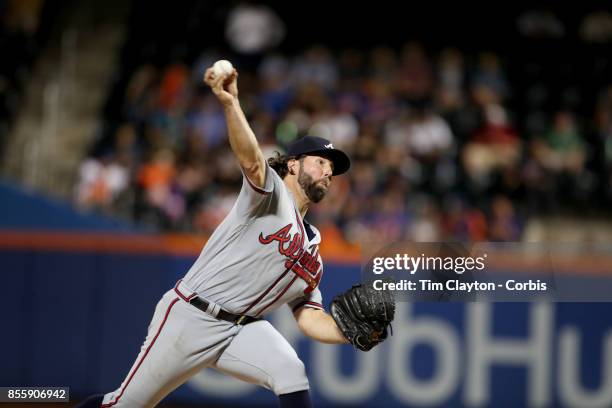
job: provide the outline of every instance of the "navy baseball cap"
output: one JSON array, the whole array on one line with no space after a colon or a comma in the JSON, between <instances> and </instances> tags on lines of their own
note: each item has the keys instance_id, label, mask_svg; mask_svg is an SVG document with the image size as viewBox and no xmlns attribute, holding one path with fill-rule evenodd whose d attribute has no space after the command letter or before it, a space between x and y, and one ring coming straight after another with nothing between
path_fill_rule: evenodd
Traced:
<instances>
[{"instance_id":1,"label":"navy baseball cap","mask_svg":"<svg viewBox=\"0 0 612 408\"><path fill-rule=\"evenodd\" d=\"M330 160L333 164L333 175L339 175L345 173L350 167L350 160L347 154L340 150L335 148L329 140L320 137L312 136L303 136L290 144L287 149L287 155L289 156L312 155L324 157Z\"/></svg>"}]
</instances>

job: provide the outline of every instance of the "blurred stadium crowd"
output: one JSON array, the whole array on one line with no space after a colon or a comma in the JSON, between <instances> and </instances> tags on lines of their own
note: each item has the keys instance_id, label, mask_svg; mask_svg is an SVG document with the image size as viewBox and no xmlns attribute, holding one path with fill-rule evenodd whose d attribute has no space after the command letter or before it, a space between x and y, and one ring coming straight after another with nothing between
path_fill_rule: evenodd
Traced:
<instances>
[{"instance_id":1,"label":"blurred stadium crowd","mask_svg":"<svg viewBox=\"0 0 612 408\"><path fill-rule=\"evenodd\" d=\"M240 184L241 173L229 150L223 113L213 94L201 83L204 70L220 57L232 60L239 70L240 101L267 156L304 133L327 137L350 154L354 164L348 175L336 178L330 198L311 210L308 216L330 236L342 236L354 242L362 239L467 240L519 240L527 220L539 214L608 214L612 198L612 63L609 49L612 38L612 15L608 12L585 12L573 26L551 11L535 9L520 13L514 21L513 49L480 49L448 43L431 47L427 41L408 40L400 44L361 47L311 46L288 50L278 45L289 28L271 8L249 4L235 4L225 17L226 46L208 45L205 36L164 53L158 52L169 40L152 34L159 27L150 21L146 30L140 22L146 7L136 1L123 54L123 67L105 113L106 126L90 156L83 160L74 197L79 206L131 220L152 229L211 233L232 206ZM270 43L255 48L232 46L232 27L258 20L267 29ZM165 30L188 32L192 25L166 17ZM186 14L199 12L186 6Z\"/></svg>"}]
</instances>

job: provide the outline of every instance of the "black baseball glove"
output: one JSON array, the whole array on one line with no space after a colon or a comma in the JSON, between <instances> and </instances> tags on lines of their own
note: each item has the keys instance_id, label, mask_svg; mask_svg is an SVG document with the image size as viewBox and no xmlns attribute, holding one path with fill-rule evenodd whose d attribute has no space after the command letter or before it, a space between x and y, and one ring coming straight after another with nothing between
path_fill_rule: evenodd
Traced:
<instances>
[{"instance_id":1,"label":"black baseball glove","mask_svg":"<svg viewBox=\"0 0 612 408\"><path fill-rule=\"evenodd\" d=\"M390 291L380 291L368 286L360 284L352 287L344 293L336 296L331 302L330 311L337 325L349 342L362 351L368 351L386 339L388 334L387 329L394 318L395 306L395 301Z\"/></svg>"}]
</instances>

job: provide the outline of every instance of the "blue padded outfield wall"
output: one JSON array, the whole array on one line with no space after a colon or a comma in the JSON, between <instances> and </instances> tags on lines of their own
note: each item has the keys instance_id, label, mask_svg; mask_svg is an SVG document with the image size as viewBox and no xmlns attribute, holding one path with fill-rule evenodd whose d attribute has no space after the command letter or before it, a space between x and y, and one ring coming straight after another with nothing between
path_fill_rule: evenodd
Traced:
<instances>
[{"instance_id":1,"label":"blue padded outfield wall","mask_svg":"<svg viewBox=\"0 0 612 408\"><path fill-rule=\"evenodd\" d=\"M42 196L36 192L12 185L0 179L0 230L34 230L89 231L102 231L123 232L134 231L133 227L119 221L105 217L78 212L73 208L65 203Z\"/></svg>"},{"instance_id":2,"label":"blue padded outfield wall","mask_svg":"<svg viewBox=\"0 0 612 408\"><path fill-rule=\"evenodd\" d=\"M355 352L350 346L330 346L318 344L301 336L290 314L284 310L272 316L271 320L296 348L306 365L317 406L395 407L404 406L592 406L603 407L612 405L612 318L610 304L499 303L495 304L478 303L414 304L399 303L393 338L382 346L368 353ZM48 385L70 386L72 398L117 388L135 360L158 298L180 278L192 261L191 257L62 252L0 249L3 294L0 298L3 332L0 345L0 384L4 386ZM207 370L171 395L168 400L188 403L223 402L229 405L272 406L276 400L270 392L232 380ZM322 287L326 305L334 295L360 279L357 265L327 265Z\"/></svg>"}]
</instances>

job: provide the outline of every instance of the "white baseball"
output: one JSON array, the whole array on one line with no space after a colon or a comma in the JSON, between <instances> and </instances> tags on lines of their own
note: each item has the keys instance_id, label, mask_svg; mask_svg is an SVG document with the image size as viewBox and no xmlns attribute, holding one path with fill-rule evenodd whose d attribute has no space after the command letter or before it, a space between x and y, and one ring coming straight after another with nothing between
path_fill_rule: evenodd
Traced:
<instances>
[{"instance_id":1,"label":"white baseball","mask_svg":"<svg viewBox=\"0 0 612 408\"><path fill-rule=\"evenodd\" d=\"M232 73L233 71L233 65L227 60L217 60L212 67L215 77L218 77L228 75Z\"/></svg>"}]
</instances>

